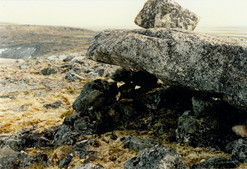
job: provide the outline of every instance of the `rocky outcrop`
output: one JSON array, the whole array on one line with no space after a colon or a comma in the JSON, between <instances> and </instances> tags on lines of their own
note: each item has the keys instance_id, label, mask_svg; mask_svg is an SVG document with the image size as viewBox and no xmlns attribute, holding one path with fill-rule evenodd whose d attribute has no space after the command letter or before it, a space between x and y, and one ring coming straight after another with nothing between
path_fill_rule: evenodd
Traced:
<instances>
[{"instance_id":1,"label":"rocky outcrop","mask_svg":"<svg viewBox=\"0 0 247 169\"><path fill-rule=\"evenodd\" d=\"M154 75L165 83L171 85L187 87L194 90L219 94L224 96L223 98L229 103L239 108L247 109L247 85L246 81L247 77L247 44L245 40L237 39L228 40L208 35L194 33L185 31L164 29L149 29L147 30L110 30L102 32L95 36L91 43L87 53L88 57L96 61L122 66L123 68L131 70L139 70L146 71Z\"/></svg>"},{"instance_id":2,"label":"rocky outcrop","mask_svg":"<svg viewBox=\"0 0 247 169\"><path fill-rule=\"evenodd\" d=\"M200 146L210 146L215 145L215 139L217 135L218 128L218 124L216 119L208 117L206 118L197 118L193 116L180 116L178 120L178 127L176 131L176 134L177 142L187 144L185 145Z\"/></svg>"},{"instance_id":3,"label":"rocky outcrop","mask_svg":"<svg viewBox=\"0 0 247 169\"><path fill-rule=\"evenodd\" d=\"M195 14L191 12L187 9L183 9L180 5L172 0L148 0L145 4L143 8L139 13L135 19L135 23L139 26L140 26L144 28L181 28L181 29L193 31L199 21L199 19L196 14Z\"/></svg>"}]
</instances>

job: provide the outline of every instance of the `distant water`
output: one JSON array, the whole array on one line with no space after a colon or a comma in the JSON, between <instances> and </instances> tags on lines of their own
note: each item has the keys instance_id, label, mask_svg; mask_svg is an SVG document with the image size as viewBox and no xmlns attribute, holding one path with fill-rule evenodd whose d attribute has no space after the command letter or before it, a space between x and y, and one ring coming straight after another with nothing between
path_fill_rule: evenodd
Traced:
<instances>
[{"instance_id":1,"label":"distant water","mask_svg":"<svg viewBox=\"0 0 247 169\"><path fill-rule=\"evenodd\" d=\"M202 32L212 34L219 36L233 37L240 38L247 38L247 27L205 27L203 28L199 28L195 30L198 32Z\"/></svg>"}]
</instances>

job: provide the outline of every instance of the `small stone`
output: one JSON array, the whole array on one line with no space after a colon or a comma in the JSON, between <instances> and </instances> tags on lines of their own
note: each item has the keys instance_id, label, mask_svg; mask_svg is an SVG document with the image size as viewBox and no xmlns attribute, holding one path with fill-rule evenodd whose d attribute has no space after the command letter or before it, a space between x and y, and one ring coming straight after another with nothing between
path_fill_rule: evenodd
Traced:
<instances>
[{"instance_id":1,"label":"small stone","mask_svg":"<svg viewBox=\"0 0 247 169\"><path fill-rule=\"evenodd\" d=\"M56 74L58 70L56 67L47 67L49 68L42 69L41 72L43 75L47 75Z\"/></svg>"},{"instance_id":2,"label":"small stone","mask_svg":"<svg viewBox=\"0 0 247 169\"><path fill-rule=\"evenodd\" d=\"M92 163L86 163L88 164L84 164L75 168L76 169L104 169L104 168L101 164L97 163L96 164Z\"/></svg>"},{"instance_id":3,"label":"small stone","mask_svg":"<svg viewBox=\"0 0 247 169\"><path fill-rule=\"evenodd\" d=\"M100 69L97 71L99 75L100 76L102 77L104 75L105 71L104 69Z\"/></svg>"},{"instance_id":4,"label":"small stone","mask_svg":"<svg viewBox=\"0 0 247 169\"><path fill-rule=\"evenodd\" d=\"M111 134L110 137L112 140L117 140L118 138L118 136L113 134Z\"/></svg>"},{"instance_id":5,"label":"small stone","mask_svg":"<svg viewBox=\"0 0 247 169\"><path fill-rule=\"evenodd\" d=\"M233 133L234 131L236 135L242 137L247 137L247 126L245 125L236 125L232 127Z\"/></svg>"},{"instance_id":6,"label":"small stone","mask_svg":"<svg viewBox=\"0 0 247 169\"><path fill-rule=\"evenodd\" d=\"M66 72L65 79L68 80L70 82L75 81L79 81L83 80L83 77L82 77L77 74L72 72L68 72L67 74Z\"/></svg>"},{"instance_id":7,"label":"small stone","mask_svg":"<svg viewBox=\"0 0 247 169\"><path fill-rule=\"evenodd\" d=\"M71 70L78 74L83 72L83 69L82 68L78 68L76 67Z\"/></svg>"},{"instance_id":8,"label":"small stone","mask_svg":"<svg viewBox=\"0 0 247 169\"><path fill-rule=\"evenodd\" d=\"M187 116L191 115L191 110L188 110L184 112L182 116Z\"/></svg>"},{"instance_id":9,"label":"small stone","mask_svg":"<svg viewBox=\"0 0 247 169\"><path fill-rule=\"evenodd\" d=\"M66 70L70 70L76 66L72 63L68 63L63 65L60 67Z\"/></svg>"},{"instance_id":10,"label":"small stone","mask_svg":"<svg viewBox=\"0 0 247 169\"><path fill-rule=\"evenodd\" d=\"M237 140L236 140L229 143L226 147L226 151L231 154L232 154L232 157L231 158L238 161L243 163L247 163L247 138L242 138Z\"/></svg>"},{"instance_id":11,"label":"small stone","mask_svg":"<svg viewBox=\"0 0 247 169\"><path fill-rule=\"evenodd\" d=\"M133 117L137 114L135 110L130 106L124 106L123 105L122 110L125 116L126 115L128 117Z\"/></svg>"},{"instance_id":12,"label":"small stone","mask_svg":"<svg viewBox=\"0 0 247 169\"><path fill-rule=\"evenodd\" d=\"M29 146L29 145L25 145L25 141L23 144L22 141L23 140L16 138L10 138L6 140L4 145L7 145L8 146L15 151L20 151L25 149L27 147L25 146Z\"/></svg>"},{"instance_id":13,"label":"small stone","mask_svg":"<svg viewBox=\"0 0 247 169\"><path fill-rule=\"evenodd\" d=\"M64 59L63 60L64 62L68 62L75 58L75 56L72 56L70 55L68 56Z\"/></svg>"},{"instance_id":14,"label":"small stone","mask_svg":"<svg viewBox=\"0 0 247 169\"><path fill-rule=\"evenodd\" d=\"M216 148L208 147L204 150L210 152L216 152L218 150Z\"/></svg>"},{"instance_id":15,"label":"small stone","mask_svg":"<svg viewBox=\"0 0 247 169\"><path fill-rule=\"evenodd\" d=\"M136 137L128 136L129 137L125 138L124 143L124 148L129 148L137 152L138 152L146 148L149 148L154 147L154 146L159 144L158 142L152 139L145 138L141 139Z\"/></svg>"},{"instance_id":16,"label":"small stone","mask_svg":"<svg viewBox=\"0 0 247 169\"><path fill-rule=\"evenodd\" d=\"M14 111L20 112L27 111L30 106L29 104L24 104L20 106L14 108L13 111Z\"/></svg>"},{"instance_id":17,"label":"small stone","mask_svg":"<svg viewBox=\"0 0 247 169\"><path fill-rule=\"evenodd\" d=\"M148 0L145 4L143 8L139 13L135 19L135 23L139 26L145 28L178 28L186 30L193 31L196 27L196 26L199 21L199 19L197 15L191 12L187 9L183 9L180 5L172 0Z\"/></svg>"},{"instance_id":18,"label":"small stone","mask_svg":"<svg viewBox=\"0 0 247 169\"><path fill-rule=\"evenodd\" d=\"M180 116L178 120L178 127L176 130L176 138L178 143L180 143L193 146L214 146L218 136L218 131L217 133L218 128L218 124L217 120L211 117L199 118L194 117L196 116Z\"/></svg>"},{"instance_id":19,"label":"small stone","mask_svg":"<svg viewBox=\"0 0 247 169\"><path fill-rule=\"evenodd\" d=\"M68 168L69 164L72 160L73 156L73 154L70 154L65 157L67 158L64 158L64 159L60 161L59 166L59 168Z\"/></svg>"},{"instance_id":20,"label":"small stone","mask_svg":"<svg viewBox=\"0 0 247 169\"><path fill-rule=\"evenodd\" d=\"M200 169L205 168L210 169L219 168L217 169L222 168L235 168L239 166L238 162L225 158L221 157L216 157L218 158L211 158L204 161L196 165L192 166L192 168L190 169Z\"/></svg>"},{"instance_id":21,"label":"small stone","mask_svg":"<svg viewBox=\"0 0 247 169\"><path fill-rule=\"evenodd\" d=\"M50 140L45 137L39 137L34 139L38 140L36 141L38 142L34 144L34 147L38 148L45 147L50 147L51 145Z\"/></svg>"},{"instance_id":22,"label":"small stone","mask_svg":"<svg viewBox=\"0 0 247 169\"><path fill-rule=\"evenodd\" d=\"M60 107L63 103L63 102L59 100L51 104L46 104L43 106L47 109L51 108L55 109Z\"/></svg>"},{"instance_id":23,"label":"small stone","mask_svg":"<svg viewBox=\"0 0 247 169\"><path fill-rule=\"evenodd\" d=\"M126 169L141 169L139 168L148 169L165 169L163 168L172 169L174 168L179 169L187 169L189 168L185 162L183 161L181 156L177 151L177 150L164 147L156 146L154 147L145 149L142 151L136 156L130 159L125 162L124 167Z\"/></svg>"},{"instance_id":24,"label":"small stone","mask_svg":"<svg viewBox=\"0 0 247 169\"><path fill-rule=\"evenodd\" d=\"M96 151L87 151L86 153L85 162L94 161L98 159L99 159L100 155L101 155L100 152Z\"/></svg>"},{"instance_id":25,"label":"small stone","mask_svg":"<svg viewBox=\"0 0 247 169\"><path fill-rule=\"evenodd\" d=\"M83 112L88 108L93 107L93 109L102 108L103 105L107 105L107 102L111 102L116 100L116 98L115 98L118 92L117 86L116 83L110 83L105 80L101 80L99 79L92 82L85 84L79 96L75 101L73 104L73 108L77 111L79 112Z\"/></svg>"},{"instance_id":26,"label":"small stone","mask_svg":"<svg viewBox=\"0 0 247 169\"><path fill-rule=\"evenodd\" d=\"M88 147L89 140L82 140L84 141L77 142L75 145L75 150L87 150L87 145Z\"/></svg>"}]
</instances>

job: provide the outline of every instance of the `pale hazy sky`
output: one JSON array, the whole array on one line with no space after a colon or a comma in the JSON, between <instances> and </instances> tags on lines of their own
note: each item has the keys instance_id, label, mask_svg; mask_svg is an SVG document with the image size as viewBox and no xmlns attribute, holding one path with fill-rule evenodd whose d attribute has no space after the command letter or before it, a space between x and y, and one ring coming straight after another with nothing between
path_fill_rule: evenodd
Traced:
<instances>
[{"instance_id":1,"label":"pale hazy sky","mask_svg":"<svg viewBox=\"0 0 247 169\"><path fill-rule=\"evenodd\" d=\"M115 28L138 28L134 23L134 19L143 6L146 0L0 0L0 22L10 22L24 24L54 25L72 26L100 30L98 29ZM194 12L201 17L198 27L218 27L231 26L233 27L238 26L247 27L247 0L175 0L184 7Z\"/></svg>"}]
</instances>

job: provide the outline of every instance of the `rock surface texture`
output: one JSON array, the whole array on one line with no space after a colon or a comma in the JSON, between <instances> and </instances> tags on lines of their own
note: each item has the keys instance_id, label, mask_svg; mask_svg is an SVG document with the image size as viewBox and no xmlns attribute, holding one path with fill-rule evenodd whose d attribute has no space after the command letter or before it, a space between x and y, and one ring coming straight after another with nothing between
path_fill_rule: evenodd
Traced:
<instances>
[{"instance_id":1,"label":"rock surface texture","mask_svg":"<svg viewBox=\"0 0 247 169\"><path fill-rule=\"evenodd\" d=\"M145 4L143 8L139 13L135 19L135 23L139 26L145 28L180 28L186 30L193 31L199 21L199 19L196 14L193 13L186 9L184 9L177 3L172 0L148 0Z\"/></svg>"},{"instance_id":2,"label":"rock surface texture","mask_svg":"<svg viewBox=\"0 0 247 169\"><path fill-rule=\"evenodd\" d=\"M239 166L238 162L227 159L228 158L224 158L220 157L222 158L211 158L202 162L203 163L200 163L192 167L192 169L196 169L209 168L211 169L216 168L235 168Z\"/></svg>"},{"instance_id":3,"label":"rock surface texture","mask_svg":"<svg viewBox=\"0 0 247 169\"><path fill-rule=\"evenodd\" d=\"M80 166L75 168L76 169L104 169L104 168L101 164L87 163L89 164L84 164Z\"/></svg>"},{"instance_id":4,"label":"rock surface texture","mask_svg":"<svg viewBox=\"0 0 247 169\"><path fill-rule=\"evenodd\" d=\"M146 149L139 153L137 156L130 159L124 164L124 168L127 169L141 169L139 168L148 169L154 168L157 169L170 169L174 168L181 169L185 169L189 168L187 166L182 159L180 154L177 151L177 150L164 147L155 146L155 147L148 149Z\"/></svg>"},{"instance_id":5,"label":"rock surface texture","mask_svg":"<svg viewBox=\"0 0 247 169\"><path fill-rule=\"evenodd\" d=\"M226 150L230 153L232 154L232 159L242 162L247 162L247 138L242 138L240 139L239 139L229 143L226 147Z\"/></svg>"},{"instance_id":6,"label":"rock surface texture","mask_svg":"<svg viewBox=\"0 0 247 169\"><path fill-rule=\"evenodd\" d=\"M247 109L247 45L246 41L242 39L226 39L203 34L199 34L185 31L170 29L149 29L147 30L110 30L102 32L95 36L91 43L87 53L88 57L96 61L117 65L129 70L137 70L146 71L154 75L165 83L171 85L187 87L194 90L219 94L224 96L223 98L229 103L239 108Z\"/></svg>"},{"instance_id":7,"label":"rock surface texture","mask_svg":"<svg viewBox=\"0 0 247 169\"><path fill-rule=\"evenodd\" d=\"M150 148L156 146L154 145L158 145L158 142L154 140L146 138L147 139L142 139L135 137L127 136L129 137L125 138L124 142L124 146L125 148L129 148L137 152L146 148Z\"/></svg>"}]
</instances>

